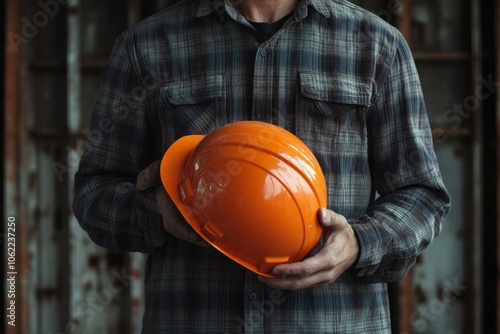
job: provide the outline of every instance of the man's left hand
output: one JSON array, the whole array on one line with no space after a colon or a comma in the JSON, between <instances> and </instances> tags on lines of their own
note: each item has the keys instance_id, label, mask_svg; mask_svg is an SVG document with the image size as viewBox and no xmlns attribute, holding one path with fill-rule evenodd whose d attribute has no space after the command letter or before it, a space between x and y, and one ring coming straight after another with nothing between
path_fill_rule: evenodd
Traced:
<instances>
[{"instance_id":1,"label":"man's left hand","mask_svg":"<svg viewBox=\"0 0 500 334\"><path fill-rule=\"evenodd\" d=\"M330 210L323 208L318 211L319 222L328 230L325 235L323 247L317 254L302 261L294 263L279 265L272 269L274 274L279 276L275 278L271 278L259 276L260 281L272 287L280 289L297 290L313 287L320 287L328 285L334 282L341 274L355 263L358 257L359 251L359 243L355 233L345 217Z\"/></svg>"}]
</instances>

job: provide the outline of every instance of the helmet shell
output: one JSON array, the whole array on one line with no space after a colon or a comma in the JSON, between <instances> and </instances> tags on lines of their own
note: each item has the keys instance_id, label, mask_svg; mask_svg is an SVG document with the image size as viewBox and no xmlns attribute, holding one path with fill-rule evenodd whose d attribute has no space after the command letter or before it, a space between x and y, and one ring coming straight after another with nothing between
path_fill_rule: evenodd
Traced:
<instances>
[{"instance_id":1,"label":"helmet shell","mask_svg":"<svg viewBox=\"0 0 500 334\"><path fill-rule=\"evenodd\" d=\"M163 157L160 172L163 185L177 207L191 227L206 241L225 255L257 274L270 277L274 276L271 272L275 265L300 261L315 247L322 233L322 228L317 219L318 208L326 207L326 186L323 173L314 155L301 140L289 132L277 126L258 121L244 121L227 124L206 135L192 135L183 137L172 144Z\"/></svg>"}]
</instances>

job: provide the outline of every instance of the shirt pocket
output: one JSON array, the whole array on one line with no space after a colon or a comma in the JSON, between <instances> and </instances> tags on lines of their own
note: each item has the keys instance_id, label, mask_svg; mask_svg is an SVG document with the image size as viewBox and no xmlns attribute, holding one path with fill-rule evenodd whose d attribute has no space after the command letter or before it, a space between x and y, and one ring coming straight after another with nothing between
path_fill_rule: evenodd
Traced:
<instances>
[{"instance_id":1,"label":"shirt pocket","mask_svg":"<svg viewBox=\"0 0 500 334\"><path fill-rule=\"evenodd\" d=\"M372 86L369 80L364 81L356 77L347 75L329 76L321 73L307 72L300 74L299 91L296 100L296 122L295 127L298 135L314 150L326 152L338 151L340 143L355 145L357 141L366 141L366 115L370 105L372 94Z\"/></svg>"},{"instance_id":2,"label":"shirt pocket","mask_svg":"<svg viewBox=\"0 0 500 334\"><path fill-rule=\"evenodd\" d=\"M300 73L300 96L304 99L314 103L316 108L308 111L312 112L311 117L338 117L352 110L357 106L366 107L370 106L371 94L371 83L360 80L353 76L341 76L333 77L318 73Z\"/></svg>"},{"instance_id":3,"label":"shirt pocket","mask_svg":"<svg viewBox=\"0 0 500 334\"><path fill-rule=\"evenodd\" d=\"M208 75L188 78L165 83L161 90L162 95L165 102L168 113L168 117L176 137L177 138L190 134L206 134L218 127L226 123L226 110L225 106L226 96L225 76L221 74L212 74Z\"/></svg>"}]
</instances>

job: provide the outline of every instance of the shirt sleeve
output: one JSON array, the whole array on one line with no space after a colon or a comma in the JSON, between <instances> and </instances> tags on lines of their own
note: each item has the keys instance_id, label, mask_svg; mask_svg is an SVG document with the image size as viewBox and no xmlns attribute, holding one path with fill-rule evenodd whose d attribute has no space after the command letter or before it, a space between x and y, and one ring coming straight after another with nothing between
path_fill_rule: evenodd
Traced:
<instances>
[{"instance_id":1,"label":"shirt sleeve","mask_svg":"<svg viewBox=\"0 0 500 334\"><path fill-rule=\"evenodd\" d=\"M146 192L141 192L136 189L136 178L138 173L158 157L155 140L147 114L148 96L151 92L151 88L146 86L134 66L134 48L126 31L117 39L107 65L101 85L96 98L92 118L92 126L79 168L75 176L75 193L73 207L74 213L82 227L96 244L113 250L149 252L163 245L167 237L167 233L163 228L156 201L156 189Z\"/></svg>"},{"instance_id":2,"label":"shirt sleeve","mask_svg":"<svg viewBox=\"0 0 500 334\"><path fill-rule=\"evenodd\" d=\"M354 274L373 282L397 281L404 277L419 255L440 232L442 222L450 209L450 197L442 181L437 159L433 149L433 142L420 84L411 51L400 35L393 58L388 61L387 73L377 91L375 101L369 117L370 166L374 187L379 196L362 217L350 222L360 243L360 253L358 261L352 270Z\"/></svg>"}]
</instances>

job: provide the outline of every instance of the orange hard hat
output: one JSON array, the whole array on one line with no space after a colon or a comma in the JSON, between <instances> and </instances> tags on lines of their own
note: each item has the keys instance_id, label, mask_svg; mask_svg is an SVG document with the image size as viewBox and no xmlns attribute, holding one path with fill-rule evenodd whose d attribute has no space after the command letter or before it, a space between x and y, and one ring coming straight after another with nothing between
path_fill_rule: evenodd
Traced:
<instances>
[{"instance_id":1,"label":"orange hard hat","mask_svg":"<svg viewBox=\"0 0 500 334\"><path fill-rule=\"evenodd\" d=\"M317 218L318 209L326 206L326 184L321 168L313 154L301 140L289 132L277 126L257 121L242 121L228 124L217 129L206 135L189 135L181 138L172 144L163 157L160 170L163 186L189 225L206 241L225 255L252 271L264 276L273 277L271 270L275 265L300 261L314 248L323 232Z\"/></svg>"}]
</instances>

